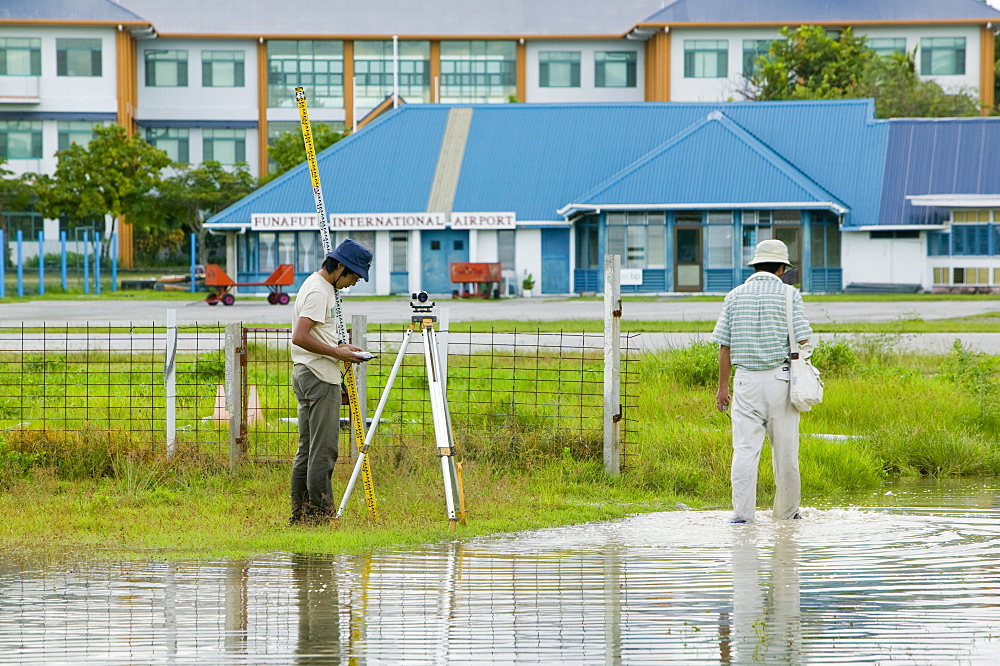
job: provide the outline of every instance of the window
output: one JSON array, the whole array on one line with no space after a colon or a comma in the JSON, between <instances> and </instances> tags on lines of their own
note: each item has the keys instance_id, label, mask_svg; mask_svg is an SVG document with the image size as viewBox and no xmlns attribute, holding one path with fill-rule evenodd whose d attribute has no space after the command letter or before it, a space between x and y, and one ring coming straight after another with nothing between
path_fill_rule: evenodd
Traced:
<instances>
[{"instance_id":1,"label":"window","mask_svg":"<svg viewBox=\"0 0 1000 666\"><path fill-rule=\"evenodd\" d=\"M246 132L242 129L204 129L203 134L203 161L215 161L228 166L246 162Z\"/></svg>"},{"instance_id":2,"label":"window","mask_svg":"<svg viewBox=\"0 0 1000 666\"><path fill-rule=\"evenodd\" d=\"M935 267L933 270L933 280L934 284L950 284L950 269L946 267Z\"/></svg>"},{"instance_id":3,"label":"window","mask_svg":"<svg viewBox=\"0 0 1000 666\"><path fill-rule=\"evenodd\" d=\"M986 223L990 222L990 209L965 209L961 210L954 210L952 214L952 220L956 223ZM994 220L1000 222L1000 218L994 218Z\"/></svg>"},{"instance_id":4,"label":"window","mask_svg":"<svg viewBox=\"0 0 1000 666\"><path fill-rule=\"evenodd\" d=\"M684 40L684 78L724 78L728 76L728 40Z\"/></svg>"},{"instance_id":5,"label":"window","mask_svg":"<svg viewBox=\"0 0 1000 666\"><path fill-rule=\"evenodd\" d=\"M512 41L441 41L441 59L440 101L444 103L505 103L516 95L516 44Z\"/></svg>"},{"instance_id":6,"label":"window","mask_svg":"<svg viewBox=\"0 0 1000 666\"><path fill-rule=\"evenodd\" d=\"M595 87L602 88L636 88L637 55L635 51L613 52L604 52L598 51L595 55Z\"/></svg>"},{"instance_id":7,"label":"window","mask_svg":"<svg viewBox=\"0 0 1000 666\"><path fill-rule=\"evenodd\" d=\"M393 67L393 41L356 41L354 45L355 102L359 108L373 108L392 95L394 82ZM428 41L399 41L398 46L398 59L399 69L398 84L400 97L408 102L430 102L430 46Z\"/></svg>"},{"instance_id":8,"label":"window","mask_svg":"<svg viewBox=\"0 0 1000 666\"><path fill-rule=\"evenodd\" d=\"M67 39L56 39L57 75L69 77L102 77L102 39L66 38Z\"/></svg>"},{"instance_id":9,"label":"window","mask_svg":"<svg viewBox=\"0 0 1000 666\"><path fill-rule=\"evenodd\" d=\"M811 228L811 263L813 268L841 268L841 234L835 217L830 223L817 223L814 216L814 223Z\"/></svg>"},{"instance_id":10,"label":"window","mask_svg":"<svg viewBox=\"0 0 1000 666\"><path fill-rule=\"evenodd\" d=\"M920 74L925 75L964 75L966 70L966 38L956 38L942 37L940 38L922 38L920 42Z\"/></svg>"},{"instance_id":11,"label":"window","mask_svg":"<svg viewBox=\"0 0 1000 666\"><path fill-rule=\"evenodd\" d=\"M75 121L57 123L58 141L58 145L57 150L61 151L66 149L73 143L86 147L94 137L93 128L94 123L83 121L81 122Z\"/></svg>"},{"instance_id":12,"label":"window","mask_svg":"<svg viewBox=\"0 0 1000 666\"><path fill-rule=\"evenodd\" d=\"M596 215L587 215L575 222L576 268L581 269L596 269L600 267L599 236L598 220Z\"/></svg>"},{"instance_id":13,"label":"window","mask_svg":"<svg viewBox=\"0 0 1000 666\"><path fill-rule=\"evenodd\" d=\"M580 69L581 53L577 51L540 51L539 56L539 86L543 88L554 88L563 87L580 88Z\"/></svg>"},{"instance_id":14,"label":"window","mask_svg":"<svg viewBox=\"0 0 1000 666\"><path fill-rule=\"evenodd\" d=\"M953 274L952 284L985 285L989 284L989 268L956 268L952 268Z\"/></svg>"},{"instance_id":15,"label":"window","mask_svg":"<svg viewBox=\"0 0 1000 666\"><path fill-rule=\"evenodd\" d=\"M706 240L707 257L706 268L711 269L728 269L733 267L733 215L731 211L709 211L707 215Z\"/></svg>"},{"instance_id":16,"label":"window","mask_svg":"<svg viewBox=\"0 0 1000 666\"><path fill-rule=\"evenodd\" d=\"M0 75L11 76L41 76L41 40L37 38L0 38Z\"/></svg>"},{"instance_id":17,"label":"window","mask_svg":"<svg viewBox=\"0 0 1000 666\"><path fill-rule=\"evenodd\" d=\"M188 55L186 50L145 50L145 74L147 87L188 87Z\"/></svg>"},{"instance_id":18,"label":"window","mask_svg":"<svg viewBox=\"0 0 1000 666\"><path fill-rule=\"evenodd\" d=\"M763 210L759 211L744 211L742 215L742 254L741 265L745 266L751 261L757 244L764 240L769 240L773 238L773 211Z\"/></svg>"},{"instance_id":19,"label":"window","mask_svg":"<svg viewBox=\"0 0 1000 666\"><path fill-rule=\"evenodd\" d=\"M190 163L189 152L189 130L185 129L165 128L149 128L146 132L146 141L156 148L165 151L173 162L185 164Z\"/></svg>"},{"instance_id":20,"label":"window","mask_svg":"<svg viewBox=\"0 0 1000 666\"><path fill-rule=\"evenodd\" d=\"M203 50L202 55L202 87L245 87L245 66L244 61L245 55L243 51L233 50Z\"/></svg>"},{"instance_id":21,"label":"window","mask_svg":"<svg viewBox=\"0 0 1000 666\"><path fill-rule=\"evenodd\" d=\"M320 265L324 257L322 250L321 239L320 234L315 231L297 232L297 260L293 262L297 271L301 272L310 270Z\"/></svg>"},{"instance_id":22,"label":"window","mask_svg":"<svg viewBox=\"0 0 1000 666\"><path fill-rule=\"evenodd\" d=\"M498 258L501 264L502 270L516 270L516 266L515 259L516 255L515 230L497 230Z\"/></svg>"},{"instance_id":23,"label":"window","mask_svg":"<svg viewBox=\"0 0 1000 666\"><path fill-rule=\"evenodd\" d=\"M6 121L0 120L0 158L15 159L41 159L43 155L42 121Z\"/></svg>"},{"instance_id":24,"label":"window","mask_svg":"<svg viewBox=\"0 0 1000 666\"><path fill-rule=\"evenodd\" d=\"M928 250L927 250L928 256L946 256L950 255L950 240L951 236L950 232L944 232L935 231L927 233Z\"/></svg>"},{"instance_id":25,"label":"window","mask_svg":"<svg viewBox=\"0 0 1000 666\"><path fill-rule=\"evenodd\" d=\"M407 271L408 261L408 247L409 233L405 231L392 231L390 235L391 261L391 272L403 272Z\"/></svg>"},{"instance_id":26,"label":"window","mask_svg":"<svg viewBox=\"0 0 1000 666\"><path fill-rule=\"evenodd\" d=\"M869 237L871 240L882 239L918 239L920 231L914 230L883 230L881 231L873 231L869 232Z\"/></svg>"},{"instance_id":27,"label":"window","mask_svg":"<svg viewBox=\"0 0 1000 666\"><path fill-rule=\"evenodd\" d=\"M952 255L970 256L989 255L989 224L957 224L952 226Z\"/></svg>"},{"instance_id":28,"label":"window","mask_svg":"<svg viewBox=\"0 0 1000 666\"><path fill-rule=\"evenodd\" d=\"M898 54L906 54L906 38L872 38L866 40L866 45L871 49L875 51L878 56L883 57L889 57Z\"/></svg>"},{"instance_id":29,"label":"window","mask_svg":"<svg viewBox=\"0 0 1000 666\"><path fill-rule=\"evenodd\" d=\"M622 268L665 268L665 227L662 213L628 212L609 212L607 216L607 253L620 255L622 259Z\"/></svg>"},{"instance_id":30,"label":"window","mask_svg":"<svg viewBox=\"0 0 1000 666\"><path fill-rule=\"evenodd\" d=\"M750 78L759 71L758 59L762 57L766 57L772 40L743 40L743 77Z\"/></svg>"},{"instance_id":31,"label":"window","mask_svg":"<svg viewBox=\"0 0 1000 666\"><path fill-rule=\"evenodd\" d=\"M344 104L344 81L343 42L334 40L274 40L268 42L268 106L274 108L295 107L294 89L299 86L304 87L309 105L313 107L342 108Z\"/></svg>"}]
</instances>

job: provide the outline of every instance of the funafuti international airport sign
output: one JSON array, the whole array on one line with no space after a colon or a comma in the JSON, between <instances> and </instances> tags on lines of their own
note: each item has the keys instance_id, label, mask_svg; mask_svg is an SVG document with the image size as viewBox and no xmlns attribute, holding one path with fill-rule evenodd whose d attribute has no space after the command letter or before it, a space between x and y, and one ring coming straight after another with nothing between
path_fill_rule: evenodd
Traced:
<instances>
[{"instance_id":1,"label":"funafuti international airport sign","mask_svg":"<svg viewBox=\"0 0 1000 666\"><path fill-rule=\"evenodd\" d=\"M376 213L354 214L328 214L328 223L331 230L431 230L449 227L455 229L512 229L516 227L516 215L512 212L461 212L448 215L441 213ZM313 213L269 213L265 214L252 214L250 229L256 231L314 231L319 229L319 216Z\"/></svg>"}]
</instances>

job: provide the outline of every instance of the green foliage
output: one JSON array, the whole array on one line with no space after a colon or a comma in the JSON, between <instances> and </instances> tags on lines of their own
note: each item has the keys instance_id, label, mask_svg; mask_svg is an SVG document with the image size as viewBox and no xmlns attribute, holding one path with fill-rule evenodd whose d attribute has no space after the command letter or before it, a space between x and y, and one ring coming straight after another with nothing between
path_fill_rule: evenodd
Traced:
<instances>
[{"instance_id":1,"label":"green foliage","mask_svg":"<svg viewBox=\"0 0 1000 666\"><path fill-rule=\"evenodd\" d=\"M230 169L224 168L218 161L207 161L196 167L189 165L174 165L175 173L162 181L152 196L147 199L141 222L151 230L168 226L179 226L184 232L197 234L197 253L200 261L206 264L206 243L207 231L204 226L205 220L246 196L256 188L256 182L245 163L240 163Z\"/></svg>"},{"instance_id":2,"label":"green foliage","mask_svg":"<svg viewBox=\"0 0 1000 666\"><path fill-rule=\"evenodd\" d=\"M823 340L816 347L811 358L812 363L825 375L844 374L854 368L857 360L857 355L854 349L847 341L841 340L830 342Z\"/></svg>"},{"instance_id":3,"label":"green foliage","mask_svg":"<svg viewBox=\"0 0 1000 666\"><path fill-rule=\"evenodd\" d=\"M935 81L923 81L916 73L914 53L881 57L866 45L866 37L854 37L851 28L845 28L838 37L830 36L822 26L801 26L797 28L785 27L780 30L783 39L772 42L767 54L758 58L758 69L748 82L743 94L747 99L764 100L811 100L818 99L875 98L876 117L945 117L977 115L981 103L973 93L964 90L948 93Z\"/></svg>"},{"instance_id":4,"label":"green foliage","mask_svg":"<svg viewBox=\"0 0 1000 666\"><path fill-rule=\"evenodd\" d=\"M179 364L178 373L189 373L194 375L198 381L213 384L223 383L225 379L225 353L220 350L202 354L188 363Z\"/></svg>"},{"instance_id":5,"label":"green foliage","mask_svg":"<svg viewBox=\"0 0 1000 666\"><path fill-rule=\"evenodd\" d=\"M687 346L649 354L643 358L643 368L640 372L644 377L648 374L665 379L680 386L688 388L713 387L718 384L718 345L707 341L696 341Z\"/></svg>"},{"instance_id":6,"label":"green foliage","mask_svg":"<svg viewBox=\"0 0 1000 666\"><path fill-rule=\"evenodd\" d=\"M307 158L303 138L301 132L285 132L278 135L270 144L268 148L269 159L275 163L274 170L261 180L266 182L305 162ZM310 125L315 150L317 154L346 136L333 130L330 126L322 123Z\"/></svg>"},{"instance_id":7,"label":"green foliage","mask_svg":"<svg viewBox=\"0 0 1000 666\"><path fill-rule=\"evenodd\" d=\"M997 357L970 350L957 339L953 342L952 353L945 367L945 376L972 396L980 408L978 418L981 423L1000 420L1000 412L998 412L997 399L1000 394L1000 381L997 376L998 367L1000 361Z\"/></svg>"},{"instance_id":8,"label":"green foliage","mask_svg":"<svg viewBox=\"0 0 1000 666\"><path fill-rule=\"evenodd\" d=\"M38 211L47 218L65 217L72 223L84 223L102 219L107 215L117 218L127 215L139 215L147 209L147 196L161 184L161 171L171 164L166 153L153 147L138 136L129 136L124 127L115 124L108 126L94 125L94 139L86 146L73 143L66 149L57 153L58 165L53 175L37 175Z\"/></svg>"}]
</instances>

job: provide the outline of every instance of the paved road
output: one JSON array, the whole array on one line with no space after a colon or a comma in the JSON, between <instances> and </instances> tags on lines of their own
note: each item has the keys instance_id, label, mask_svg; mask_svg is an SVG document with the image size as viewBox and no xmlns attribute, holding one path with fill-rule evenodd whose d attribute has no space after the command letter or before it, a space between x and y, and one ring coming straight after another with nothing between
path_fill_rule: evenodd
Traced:
<instances>
[{"instance_id":1,"label":"paved road","mask_svg":"<svg viewBox=\"0 0 1000 666\"><path fill-rule=\"evenodd\" d=\"M0 326L29 326L90 323L95 325L120 324L144 325L165 323L168 309L175 309L178 324L209 324L241 322L254 325L289 324L291 317L291 306L269 305L263 300L241 298L232 306L209 306L203 301L104 300L96 301L36 301L0 304ZM809 320L818 323L845 322L881 322L907 318L936 319L1000 312L1000 302L983 300L953 301L840 302L806 303ZM521 321L575 319L594 319L602 317L603 305L600 301L573 299L517 298L496 300L438 300L438 309L448 308L451 321L505 319ZM705 302L669 301L657 302L624 302L623 320L711 321L717 318L722 301ZM367 314L371 323L407 322L410 316L409 299L401 297L397 300L381 300L345 299L348 313Z\"/></svg>"},{"instance_id":2,"label":"paved road","mask_svg":"<svg viewBox=\"0 0 1000 666\"><path fill-rule=\"evenodd\" d=\"M232 306L209 306L203 302L163 301L40 301L0 305L0 349L41 349L62 345L66 348L103 347L120 348L162 347L163 341L147 336L125 334L91 338L85 334L65 336L73 340L42 340L42 335L18 332L19 327L78 325L87 323L97 326L130 324L136 326L165 325L168 309L175 309L178 324L211 324L240 322L252 325L288 324L292 313L291 306L273 306L261 301L242 299ZM890 321L905 317L932 319L990 313L1000 309L995 301L912 301L908 302L850 302L806 303L807 312L812 322L839 322ZM524 322L529 329L531 321L564 319L601 318L604 305L599 301L535 298L492 301L439 300L438 311L448 308L451 321L502 319ZM628 320L710 321L717 317L722 302L663 301L654 303L624 302L623 329L628 330ZM957 338L974 350L1000 355L1000 334L942 334L903 335L890 341L893 347L938 353L948 352ZM347 299L348 312L365 313L373 324L407 323L411 314L408 298L377 300ZM706 339L708 334L645 333L634 343L644 350L684 346L693 340ZM819 339L858 338L843 334L822 334ZM519 344L531 344L521 336ZM197 345L207 344L199 338Z\"/></svg>"}]
</instances>

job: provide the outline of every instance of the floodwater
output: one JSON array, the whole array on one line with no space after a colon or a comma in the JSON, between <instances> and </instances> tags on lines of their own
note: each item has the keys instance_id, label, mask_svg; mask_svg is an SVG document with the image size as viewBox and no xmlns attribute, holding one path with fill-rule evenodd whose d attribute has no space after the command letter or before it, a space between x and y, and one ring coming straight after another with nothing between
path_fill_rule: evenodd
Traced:
<instances>
[{"instance_id":1,"label":"floodwater","mask_svg":"<svg viewBox=\"0 0 1000 666\"><path fill-rule=\"evenodd\" d=\"M729 525L726 510L682 510L642 515L618 521L450 542L359 556L279 554L245 561L101 563L32 567L0 557L0 663L205 664L748 664L848 663L989 664L1000 663L1000 480L894 485L850 504L816 501L808 504L803 521L773 522L765 510L754 525Z\"/></svg>"}]
</instances>

